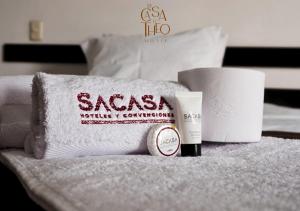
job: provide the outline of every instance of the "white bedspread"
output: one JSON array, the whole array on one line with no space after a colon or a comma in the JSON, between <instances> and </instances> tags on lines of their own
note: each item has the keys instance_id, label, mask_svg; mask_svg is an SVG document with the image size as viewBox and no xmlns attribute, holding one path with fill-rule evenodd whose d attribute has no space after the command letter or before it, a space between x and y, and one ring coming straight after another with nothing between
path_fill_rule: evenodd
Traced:
<instances>
[{"instance_id":1,"label":"white bedspread","mask_svg":"<svg viewBox=\"0 0 300 211\"><path fill-rule=\"evenodd\" d=\"M0 160L17 174L31 197L39 204L47 210L85 210L89 211L100 210L213 210L299 210L300 204L300 140L287 140L275 138L264 138L260 143L244 144L211 144L203 146L203 156L195 158L180 157L172 158L163 158L146 155L108 156L85 157L74 159L63 159L37 160L18 150L1 151Z\"/></svg>"}]
</instances>

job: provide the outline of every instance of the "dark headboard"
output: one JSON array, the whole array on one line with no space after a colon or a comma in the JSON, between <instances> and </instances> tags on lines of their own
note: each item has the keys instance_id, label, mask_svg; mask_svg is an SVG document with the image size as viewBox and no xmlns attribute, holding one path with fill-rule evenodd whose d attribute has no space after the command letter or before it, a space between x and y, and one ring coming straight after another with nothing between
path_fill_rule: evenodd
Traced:
<instances>
[{"instance_id":1,"label":"dark headboard","mask_svg":"<svg viewBox=\"0 0 300 211\"><path fill-rule=\"evenodd\" d=\"M269 68L273 67L280 68L300 68L300 48L266 47L227 47L225 55L223 65L226 66L254 67L264 68L263 67Z\"/></svg>"},{"instance_id":2,"label":"dark headboard","mask_svg":"<svg viewBox=\"0 0 300 211\"><path fill-rule=\"evenodd\" d=\"M66 63L85 64L86 60L84 55L79 45L75 45L69 44L70 45L58 44L5 44L3 47L3 61L8 62L26 62L49 63Z\"/></svg>"},{"instance_id":3,"label":"dark headboard","mask_svg":"<svg viewBox=\"0 0 300 211\"><path fill-rule=\"evenodd\" d=\"M300 68L300 48L269 47L227 47L224 59L223 66L238 67L259 67L268 68L272 67L281 68ZM63 63L86 64L86 60L80 46L75 44L5 44L3 47L3 61L8 62L27 62L50 63ZM265 89L265 102L273 103L293 107L300 107L300 90L274 89Z\"/></svg>"}]
</instances>

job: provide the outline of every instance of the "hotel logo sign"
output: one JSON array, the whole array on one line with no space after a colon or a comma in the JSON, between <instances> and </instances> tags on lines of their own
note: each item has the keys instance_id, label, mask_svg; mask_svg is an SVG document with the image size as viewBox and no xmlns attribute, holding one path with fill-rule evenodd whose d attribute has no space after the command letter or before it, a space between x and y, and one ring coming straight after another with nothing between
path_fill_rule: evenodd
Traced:
<instances>
[{"instance_id":1,"label":"hotel logo sign","mask_svg":"<svg viewBox=\"0 0 300 211\"><path fill-rule=\"evenodd\" d=\"M152 37L157 35L164 36L168 35L170 33L171 29L170 25L168 23L166 14L164 10L157 5L149 4L148 3L147 7L143 8L140 13L141 23L143 24L144 28L144 33L145 37Z\"/></svg>"}]
</instances>

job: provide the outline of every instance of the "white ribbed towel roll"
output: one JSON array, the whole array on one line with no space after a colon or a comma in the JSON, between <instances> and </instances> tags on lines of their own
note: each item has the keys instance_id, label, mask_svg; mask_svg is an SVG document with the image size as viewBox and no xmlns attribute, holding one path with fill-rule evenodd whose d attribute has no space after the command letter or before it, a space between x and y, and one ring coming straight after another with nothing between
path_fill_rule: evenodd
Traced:
<instances>
[{"instance_id":1,"label":"white ribbed towel roll","mask_svg":"<svg viewBox=\"0 0 300 211\"><path fill-rule=\"evenodd\" d=\"M0 106L2 105L15 104L31 104L31 92L32 88L31 87L33 75L18 75L16 76L1 76L0 79Z\"/></svg>"},{"instance_id":2,"label":"white ribbed towel roll","mask_svg":"<svg viewBox=\"0 0 300 211\"><path fill-rule=\"evenodd\" d=\"M0 149L3 148L23 148L24 144L25 138L30 131L31 108L31 105L3 105L0 109L0 120L1 118L0 127Z\"/></svg>"},{"instance_id":3,"label":"white ribbed towel roll","mask_svg":"<svg viewBox=\"0 0 300 211\"><path fill-rule=\"evenodd\" d=\"M69 157L91 155L120 154L147 153L146 139L148 131L152 125L160 123L174 123L175 119L174 100L175 91L189 91L185 87L174 82L115 79L92 76L51 75L43 73L39 73L34 77L32 98L33 108L32 128L33 134L32 148L35 158L42 158Z\"/></svg>"},{"instance_id":4,"label":"white ribbed towel roll","mask_svg":"<svg viewBox=\"0 0 300 211\"><path fill-rule=\"evenodd\" d=\"M23 148L24 141L24 137L30 132L30 127L31 99L31 95L32 87L31 87L33 75L18 75L16 76L0 76L0 148Z\"/></svg>"}]
</instances>

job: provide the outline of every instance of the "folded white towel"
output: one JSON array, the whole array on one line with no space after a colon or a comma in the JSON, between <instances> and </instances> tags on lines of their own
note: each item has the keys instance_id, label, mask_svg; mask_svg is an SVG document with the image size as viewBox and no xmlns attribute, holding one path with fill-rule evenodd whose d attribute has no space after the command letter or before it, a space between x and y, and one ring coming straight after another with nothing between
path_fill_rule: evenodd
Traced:
<instances>
[{"instance_id":1,"label":"folded white towel","mask_svg":"<svg viewBox=\"0 0 300 211\"><path fill-rule=\"evenodd\" d=\"M17 76L1 76L0 79L0 148L7 148L12 147L23 148L24 138L30 129L30 123L31 101L31 93L32 87L31 87L33 75L19 75Z\"/></svg>"},{"instance_id":2,"label":"folded white towel","mask_svg":"<svg viewBox=\"0 0 300 211\"><path fill-rule=\"evenodd\" d=\"M16 76L1 76L0 79L0 105L9 104L31 104L31 92L32 88L31 87L33 75L20 75Z\"/></svg>"},{"instance_id":3,"label":"folded white towel","mask_svg":"<svg viewBox=\"0 0 300 211\"><path fill-rule=\"evenodd\" d=\"M43 73L39 73L34 77L33 84L32 102L33 106L32 127L33 135L32 148L36 158L72 157L76 156L93 155L116 154L147 153L146 139L147 133L152 125L160 123L175 123L174 97L175 91L189 91L185 87L174 82L116 79L90 76L51 75Z\"/></svg>"},{"instance_id":4,"label":"folded white towel","mask_svg":"<svg viewBox=\"0 0 300 211\"><path fill-rule=\"evenodd\" d=\"M31 105L4 105L0 107L0 148L23 148L24 144L24 139L26 136L30 131L30 123L31 109Z\"/></svg>"}]
</instances>

